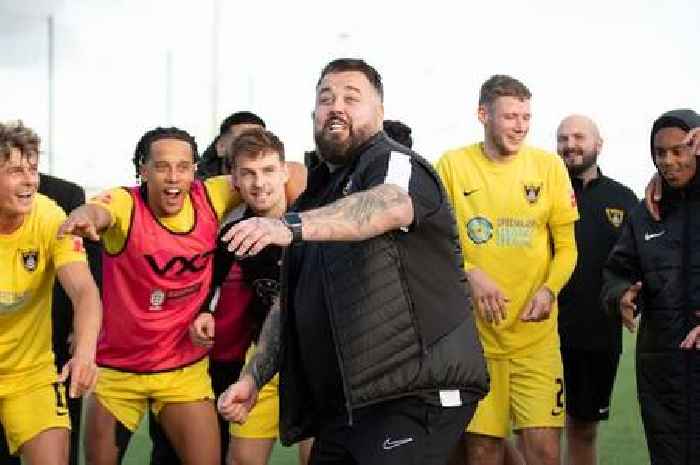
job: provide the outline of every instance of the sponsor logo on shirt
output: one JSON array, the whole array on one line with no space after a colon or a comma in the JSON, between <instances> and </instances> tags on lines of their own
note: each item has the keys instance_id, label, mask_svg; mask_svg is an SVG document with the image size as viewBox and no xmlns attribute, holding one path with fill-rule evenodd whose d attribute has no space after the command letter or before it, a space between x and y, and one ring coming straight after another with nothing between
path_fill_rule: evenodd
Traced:
<instances>
[{"instance_id":1,"label":"sponsor logo on shirt","mask_svg":"<svg viewBox=\"0 0 700 465\"><path fill-rule=\"evenodd\" d=\"M499 218L497 222L496 231L496 244L503 247L530 247L532 244L532 238L536 222L532 219L510 218Z\"/></svg>"},{"instance_id":2,"label":"sponsor logo on shirt","mask_svg":"<svg viewBox=\"0 0 700 465\"><path fill-rule=\"evenodd\" d=\"M622 225L624 218L624 211L620 209L614 208L605 208L606 215L608 220L610 224L616 228L618 228Z\"/></svg>"},{"instance_id":3,"label":"sponsor logo on shirt","mask_svg":"<svg viewBox=\"0 0 700 465\"><path fill-rule=\"evenodd\" d=\"M466 225L467 235L474 244L482 244L488 242L493 235L493 225L486 217L474 217L468 221Z\"/></svg>"},{"instance_id":4,"label":"sponsor logo on shirt","mask_svg":"<svg viewBox=\"0 0 700 465\"><path fill-rule=\"evenodd\" d=\"M153 311L157 311L162 310L162 306L164 303L166 298L165 293L162 289L156 289L151 292L150 299L150 305L149 310Z\"/></svg>"},{"instance_id":5,"label":"sponsor logo on shirt","mask_svg":"<svg viewBox=\"0 0 700 465\"><path fill-rule=\"evenodd\" d=\"M214 251L213 250L200 254L196 254L190 257L178 256L173 256L164 263L159 263L155 256L151 255L143 255L153 272L162 277L172 271L176 275L180 275L186 272L192 272L194 273L203 271L207 266L210 261Z\"/></svg>"},{"instance_id":6,"label":"sponsor logo on shirt","mask_svg":"<svg viewBox=\"0 0 700 465\"><path fill-rule=\"evenodd\" d=\"M5 292L0 291L0 314L7 314L21 309L27 303L31 300L32 292L28 291L23 293Z\"/></svg>"}]
</instances>

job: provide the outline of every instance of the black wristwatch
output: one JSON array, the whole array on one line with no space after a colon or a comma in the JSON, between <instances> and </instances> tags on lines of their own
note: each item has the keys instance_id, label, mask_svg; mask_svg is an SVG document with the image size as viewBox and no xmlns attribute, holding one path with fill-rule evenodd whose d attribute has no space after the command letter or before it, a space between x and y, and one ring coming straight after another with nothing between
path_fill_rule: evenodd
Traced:
<instances>
[{"instance_id":1,"label":"black wristwatch","mask_svg":"<svg viewBox=\"0 0 700 465\"><path fill-rule=\"evenodd\" d=\"M292 243L294 243L302 241L302 221L300 215L297 213L291 212L293 213L287 213L283 216L282 221L285 226L289 229L292 234Z\"/></svg>"}]
</instances>

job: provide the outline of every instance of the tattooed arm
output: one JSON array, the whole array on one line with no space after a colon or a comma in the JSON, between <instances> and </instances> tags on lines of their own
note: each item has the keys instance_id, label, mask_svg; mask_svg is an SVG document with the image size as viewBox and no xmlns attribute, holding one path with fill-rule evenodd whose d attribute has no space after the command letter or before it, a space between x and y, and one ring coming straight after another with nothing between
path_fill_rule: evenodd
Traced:
<instances>
[{"instance_id":1,"label":"tattooed arm","mask_svg":"<svg viewBox=\"0 0 700 465\"><path fill-rule=\"evenodd\" d=\"M300 213L302 224L302 238L306 241L360 241L380 235L386 232L408 226L413 222L414 216L413 203L408 193L399 186L391 184L382 184L364 191L355 193L322 207ZM241 255L256 254L266 246L271 244L286 246L291 244L292 236L288 228L279 220L259 217L240 222L222 238L229 241L229 250Z\"/></svg>"},{"instance_id":2,"label":"tattooed arm","mask_svg":"<svg viewBox=\"0 0 700 465\"><path fill-rule=\"evenodd\" d=\"M279 298L275 298L272 307L269 312L262 327L255 353L241 371L241 378L246 375L250 375L254 381L255 385L258 390L268 382L278 371L279 352L281 337L281 327Z\"/></svg>"}]
</instances>

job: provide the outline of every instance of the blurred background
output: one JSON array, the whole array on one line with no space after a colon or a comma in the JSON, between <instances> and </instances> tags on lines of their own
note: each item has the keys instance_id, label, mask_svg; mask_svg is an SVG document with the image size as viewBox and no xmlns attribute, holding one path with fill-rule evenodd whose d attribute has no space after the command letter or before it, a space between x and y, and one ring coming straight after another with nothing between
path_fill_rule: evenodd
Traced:
<instances>
[{"instance_id":1,"label":"blurred background","mask_svg":"<svg viewBox=\"0 0 700 465\"><path fill-rule=\"evenodd\" d=\"M135 144L144 131L159 125L176 125L194 133L202 152L217 133L219 122L233 111L250 110L260 115L285 142L289 158L302 161L303 151L313 148L311 121L315 83L325 62L340 56L363 57L384 75L386 118L402 120L413 128L414 149L433 162L446 150L482 138L482 129L475 116L479 85L490 75L503 72L523 80L533 92L530 143L554 150L554 133L561 118L572 112L588 114L598 122L606 142L600 160L604 172L627 184L640 194L653 169L649 151L649 125L661 112L678 107L700 108L700 4L697 0L637 1L528 1L455 2L436 0L425 2L372 1L334 2L125 0L0 0L0 120L21 119L39 132L43 141L42 170L77 182L91 192L110 186L135 182L131 158Z\"/></svg>"}]
</instances>

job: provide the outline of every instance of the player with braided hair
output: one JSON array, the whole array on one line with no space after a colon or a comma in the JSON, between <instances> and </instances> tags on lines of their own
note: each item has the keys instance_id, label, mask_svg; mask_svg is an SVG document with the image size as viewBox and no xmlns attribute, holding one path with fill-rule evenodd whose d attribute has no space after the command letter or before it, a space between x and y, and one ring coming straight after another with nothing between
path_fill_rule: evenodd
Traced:
<instances>
[{"instance_id":1,"label":"player with braided hair","mask_svg":"<svg viewBox=\"0 0 700 465\"><path fill-rule=\"evenodd\" d=\"M187 132L177 128L157 128L145 133L137 145L133 159L141 185L111 189L97 196L71 213L60 230L103 241L103 301L105 312L103 328L97 347L97 363L100 368L100 380L88 403L86 450L88 462L97 465L116 465L123 455L131 435L150 406L183 463L199 465L220 464L219 434L208 367L207 350L192 343L189 336L189 328L208 292L212 273L212 258L219 222L230 209L240 203L239 194L232 188L229 176L212 177L204 181L195 180L194 174L198 155L196 142Z\"/></svg>"},{"instance_id":2,"label":"player with braided hair","mask_svg":"<svg viewBox=\"0 0 700 465\"><path fill-rule=\"evenodd\" d=\"M220 218L240 200L232 189L228 177L216 177L203 182L195 181L194 174L198 153L195 139L185 131L177 128L157 128L145 133L137 144L133 159L141 185L108 190L74 211L63 225L61 230L103 241L103 301L106 309L104 323L97 347L97 359L101 378L88 403L86 450L89 463L115 465L123 455L131 435L149 406L156 414L182 461L189 464L215 465L219 463L219 436L211 386L207 370L207 351L189 341L188 329L208 291L212 268L211 258Z\"/></svg>"}]
</instances>

